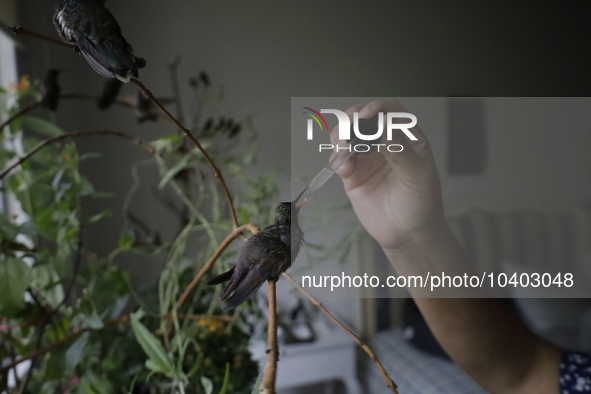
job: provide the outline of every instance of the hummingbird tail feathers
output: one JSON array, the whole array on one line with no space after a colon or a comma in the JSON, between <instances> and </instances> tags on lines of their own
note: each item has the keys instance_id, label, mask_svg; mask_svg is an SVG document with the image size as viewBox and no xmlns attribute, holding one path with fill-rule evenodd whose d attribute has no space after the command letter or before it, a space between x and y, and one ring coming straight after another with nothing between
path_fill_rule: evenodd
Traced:
<instances>
[{"instance_id":1,"label":"hummingbird tail feathers","mask_svg":"<svg viewBox=\"0 0 591 394\"><path fill-rule=\"evenodd\" d=\"M96 44L92 43L89 39L83 37L77 40L77 44L82 54L94 70L101 75L108 78L116 78L123 82L128 82L132 76L138 77L138 66L136 63L136 59L130 46L125 42L126 45L117 45L109 41L102 41ZM139 63L145 66L145 61Z\"/></svg>"},{"instance_id":2,"label":"hummingbird tail feathers","mask_svg":"<svg viewBox=\"0 0 591 394\"><path fill-rule=\"evenodd\" d=\"M225 311L233 309L251 297L261 286L267 279L256 272L256 270L249 270L244 277L233 278L222 294L220 299L223 303L222 304L221 309Z\"/></svg>"},{"instance_id":3,"label":"hummingbird tail feathers","mask_svg":"<svg viewBox=\"0 0 591 394\"><path fill-rule=\"evenodd\" d=\"M215 285L220 284L226 282L231 279L235 269L235 266L228 271L219 275L207 282L207 285Z\"/></svg>"}]
</instances>

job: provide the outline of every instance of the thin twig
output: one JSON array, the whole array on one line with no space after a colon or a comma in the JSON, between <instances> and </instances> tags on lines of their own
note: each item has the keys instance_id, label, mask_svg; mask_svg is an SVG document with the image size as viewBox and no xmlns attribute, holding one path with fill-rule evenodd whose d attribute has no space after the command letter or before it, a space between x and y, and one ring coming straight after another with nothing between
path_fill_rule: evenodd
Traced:
<instances>
[{"instance_id":1,"label":"thin twig","mask_svg":"<svg viewBox=\"0 0 591 394\"><path fill-rule=\"evenodd\" d=\"M276 280L272 279L268 280L269 288L269 305L268 328L268 332L267 359L265 367L264 378L259 390L262 394L275 394L275 385L277 370L278 355L277 332L277 310L276 287Z\"/></svg>"},{"instance_id":2,"label":"thin twig","mask_svg":"<svg viewBox=\"0 0 591 394\"><path fill-rule=\"evenodd\" d=\"M184 123L184 118L182 102L180 91L178 78L178 74L177 70L181 62L181 56L178 54L174 61L169 67L171 76L171 80L176 109L177 109L177 118L179 122Z\"/></svg>"},{"instance_id":3,"label":"thin twig","mask_svg":"<svg viewBox=\"0 0 591 394\"><path fill-rule=\"evenodd\" d=\"M38 144L15 162L7 166L0 174L0 179L4 178L9 172L32 156L45 146L58 141L69 138L90 136L103 135L111 135L120 137L126 139L132 143L146 150L156 156L160 156L159 152L146 142L138 138L121 132L108 130L91 130L93 131L72 132L59 135L46 139Z\"/></svg>"},{"instance_id":4,"label":"thin twig","mask_svg":"<svg viewBox=\"0 0 591 394\"><path fill-rule=\"evenodd\" d=\"M194 136L189 129L184 126L184 125L171 115L169 111L163 106L146 86L137 79L133 78L130 81L139 88L143 94L151 100L175 125L182 130L185 135L190 139L203 155L210 166L213 170L216 177L221 185L229 205L232 221L235 228L238 227L238 222L233 203L231 195L219 168L214 163L206 151Z\"/></svg>"},{"instance_id":5,"label":"thin twig","mask_svg":"<svg viewBox=\"0 0 591 394\"><path fill-rule=\"evenodd\" d=\"M79 197L78 199L78 218L79 222L77 247L73 270L72 275L64 293L64 298L54 310L59 310L67 301L74 287L82 259L83 247L83 231L82 204Z\"/></svg>"},{"instance_id":6,"label":"thin twig","mask_svg":"<svg viewBox=\"0 0 591 394\"><path fill-rule=\"evenodd\" d=\"M178 318L182 320L193 320L210 319L228 322L235 320L235 317L228 315L217 315L197 314L178 314ZM170 314L165 316L161 316L161 318L166 318L172 316L172 314Z\"/></svg>"},{"instance_id":7,"label":"thin twig","mask_svg":"<svg viewBox=\"0 0 591 394\"><path fill-rule=\"evenodd\" d=\"M44 323L48 321L48 319L49 318L45 317L41 319L36 321L30 322L18 323L12 324L8 324L0 326L0 332L4 331L8 331L13 329L16 328L23 328L46 324Z\"/></svg>"},{"instance_id":8,"label":"thin twig","mask_svg":"<svg viewBox=\"0 0 591 394\"><path fill-rule=\"evenodd\" d=\"M0 369L0 374L3 374L25 361L33 359L39 356L61 347L77 337L82 333L94 330L100 330L89 327L75 331L58 341L44 347L36 350L27 355L20 358L1 368ZM212 319L227 322L232 322L235 318L227 315L214 315L192 314L179 314L177 318L182 319L194 320L207 319ZM121 323L126 323L130 322L130 315L124 315L115 319L105 320L101 323L105 327ZM158 318L172 318L172 313L164 316L158 315L154 316Z\"/></svg>"},{"instance_id":9,"label":"thin twig","mask_svg":"<svg viewBox=\"0 0 591 394\"><path fill-rule=\"evenodd\" d=\"M0 369L0 375L15 367L21 363L28 360L35 358L51 351L59 348L72 340L76 338L83 333L94 329L90 327L80 329L73 332L62 339L44 347L36 350L27 355L5 366ZM115 319L103 321L103 326L108 326L120 323L128 322L130 320L130 316L126 315Z\"/></svg>"},{"instance_id":10,"label":"thin twig","mask_svg":"<svg viewBox=\"0 0 591 394\"><path fill-rule=\"evenodd\" d=\"M16 113L11 116L5 121L0 124L0 131L9 124L19 117L24 115L34 109L42 105L43 101L41 99L40 101L30 104L19 109Z\"/></svg>"},{"instance_id":11,"label":"thin twig","mask_svg":"<svg viewBox=\"0 0 591 394\"><path fill-rule=\"evenodd\" d=\"M60 40L56 39L36 33L30 31L25 29L18 25L11 27L6 28L11 31L17 35L23 35L35 38L49 42L66 48L72 50L76 52L80 52L78 47L75 45L66 43Z\"/></svg>"},{"instance_id":12,"label":"thin twig","mask_svg":"<svg viewBox=\"0 0 591 394\"><path fill-rule=\"evenodd\" d=\"M25 376L24 376L20 385L19 394L24 393L27 385L29 381L30 374L31 374L34 368L37 359L35 356L31 361L30 366ZM35 351L36 350L40 349L44 333L49 322L49 317L45 323L41 326L35 347ZM15 370L15 377L16 375L16 367Z\"/></svg>"},{"instance_id":13,"label":"thin twig","mask_svg":"<svg viewBox=\"0 0 591 394\"><path fill-rule=\"evenodd\" d=\"M260 230L251 224L246 224L239 227L234 228L231 233L227 236L207 262L204 265L199 272L187 287L182 295L177 302L176 309L180 309L190 294L204 276L211 268L215 262L223 252L235 238L239 237L243 231L247 230L254 234Z\"/></svg>"},{"instance_id":14,"label":"thin twig","mask_svg":"<svg viewBox=\"0 0 591 394\"><path fill-rule=\"evenodd\" d=\"M0 124L0 131L5 127L14 121L14 120L43 105L43 101L41 100L23 107L11 116L5 121ZM59 96L59 100L72 99L76 99L83 100L94 101L98 100L98 96L85 94L73 93L68 94L64 94ZM140 108L124 100L118 99L113 103L123 107L133 109L140 111ZM169 121L168 117L161 113L158 113L158 116Z\"/></svg>"},{"instance_id":15,"label":"thin twig","mask_svg":"<svg viewBox=\"0 0 591 394\"><path fill-rule=\"evenodd\" d=\"M349 335L369 356L379 369L388 386L394 393L398 394L397 387L393 380L390 377L378 358L368 345L352 332L348 329L323 306L321 302L316 299L294 280L291 276L286 273L282 274L286 278L300 291L317 307L335 323L339 327Z\"/></svg>"}]
</instances>

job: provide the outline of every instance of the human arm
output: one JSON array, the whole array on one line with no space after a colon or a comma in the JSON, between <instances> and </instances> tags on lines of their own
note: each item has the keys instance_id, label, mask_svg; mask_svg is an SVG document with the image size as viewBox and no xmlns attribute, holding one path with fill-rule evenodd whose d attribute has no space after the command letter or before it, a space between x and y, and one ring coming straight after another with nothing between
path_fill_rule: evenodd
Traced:
<instances>
[{"instance_id":1,"label":"human arm","mask_svg":"<svg viewBox=\"0 0 591 394\"><path fill-rule=\"evenodd\" d=\"M393 133L394 140L387 143L401 144L405 148L399 153L392 153L382 150L366 156L354 156L336 172L342 177L345 190L361 223L381 246L399 275L424 274L429 268L444 267L452 269L468 266L461 247L445 223L439 178L429 143L420 129L416 127L411 130L418 140L413 142L400 133ZM559 392L559 364L562 351L531 333L503 303L493 298L424 298L425 294L408 288L436 338L452 359L478 383L492 393L542 393L555 394ZM407 112L399 102L392 100L377 100L367 105L350 108L347 113L359 112L359 118L371 119L379 112ZM339 132L335 129L331 134L332 143L345 144L336 140Z\"/></svg>"}]
</instances>

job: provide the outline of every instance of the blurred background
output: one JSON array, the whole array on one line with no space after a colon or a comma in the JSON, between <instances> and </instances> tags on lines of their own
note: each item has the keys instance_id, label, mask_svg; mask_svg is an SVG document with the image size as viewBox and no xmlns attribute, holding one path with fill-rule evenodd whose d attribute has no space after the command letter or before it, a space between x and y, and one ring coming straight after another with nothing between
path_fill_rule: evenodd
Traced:
<instances>
[{"instance_id":1,"label":"blurred background","mask_svg":"<svg viewBox=\"0 0 591 394\"><path fill-rule=\"evenodd\" d=\"M291 97L559 97L588 96L591 90L590 41L582 11L576 4L487 2L422 3L371 1L275 2L253 1L182 1L128 0L124 2L107 1L135 52L149 62L139 77L158 96L172 96L168 66L180 55L179 79L186 81L203 69L225 93L224 108L229 113L250 114L260 135L259 156L253 172L270 168L283 168L285 176L278 177L280 202L296 197L288 175L291 164ZM486 157L465 169L450 158L463 146L451 145L456 137L451 131L457 123L447 103L440 104L440 117L424 130L431 141L442 180L445 206L449 212L463 212L474 206L513 211L529 208L542 212L583 212L591 196L590 123L551 127L497 123L498 115L515 109L508 100L506 107L482 107L482 118L488 121L476 143ZM380 377L365 370L366 360L346 337L333 343L321 342L286 355L279 364L281 393L326 392L356 392L370 380L371 393L382 392ZM82 171L98 189L115 193L113 198L93 203L85 214L91 215L109 208L115 216L86 229L87 248L101 255L116 247L124 220L120 210L132 181L131 166L146 154L103 138L76 142L81 152L102 152L102 158L83 164ZM62 92L100 92L104 81L78 55L27 37L16 37L18 73L41 79L48 68L68 69L62 81ZM129 111L116 107L106 116L91 103L72 101L62 103L58 112L45 114L67 131L107 128L129 132L149 141L175 130L162 122L139 126ZM358 299L332 298L323 300L327 308L366 336L406 324L410 315L402 301L369 305ZM37 0L0 0L0 20L5 26L19 24L34 31L56 37L52 21L54 2ZM145 198L135 198L136 212L165 234L178 225L165 210L154 210L154 200L146 193ZM118 263L132 273L137 283L156 282L162 262L128 255ZM358 270L360 264L379 266L381 257L374 244L363 242L351 249L349 262ZM288 296L289 285L281 281L283 308L290 309L298 302ZM155 171L140 170L147 186L160 180ZM379 340L405 347L396 341L405 333L397 331L394 335ZM340 181L332 179L329 188L333 196L341 190ZM192 98L185 82L180 92L187 103ZM388 318L380 323L376 316L387 310ZM568 103L562 102L560 113L570 113ZM438 352L420 344L426 356ZM7 69L4 52L0 52L3 73ZM134 93L134 87L124 86L123 93ZM311 372L330 368L324 375ZM318 333L331 329L317 326ZM330 353L338 348L348 353ZM579 324L583 312L574 318ZM452 364L442 357L438 362Z\"/></svg>"}]
</instances>

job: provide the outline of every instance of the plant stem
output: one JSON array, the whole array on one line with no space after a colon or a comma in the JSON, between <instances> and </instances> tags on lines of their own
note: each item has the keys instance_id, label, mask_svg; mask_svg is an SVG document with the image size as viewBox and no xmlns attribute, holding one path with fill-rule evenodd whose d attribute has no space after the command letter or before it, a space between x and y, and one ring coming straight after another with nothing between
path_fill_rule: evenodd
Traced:
<instances>
[{"instance_id":1,"label":"plant stem","mask_svg":"<svg viewBox=\"0 0 591 394\"><path fill-rule=\"evenodd\" d=\"M174 61L169 67L171 76L171 81L175 103L177 111L177 119L182 123L184 123L184 119L183 108L178 79L178 75L177 71L181 61L181 57L177 56Z\"/></svg>"},{"instance_id":2,"label":"plant stem","mask_svg":"<svg viewBox=\"0 0 591 394\"><path fill-rule=\"evenodd\" d=\"M49 42L66 48L72 50L76 52L80 52L76 45L66 43L60 40L45 36L25 29L18 25L11 27L6 28L11 31L17 35L23 35L35 38Z\"/></svg>"},{"instance_id":3,"label":"plant stem","mask_svg":"<svg viewBox=\"0 0 591 394\"><path fill-rule=\"evenodd\" d=\"M398 394L397 387L393 380L390 377L378 358L368 345L352 332L348 329L324 307L320 301L315 298L294 280L291 276L286 273L282 274L286 278L301 292L316 306L336 324L340 328L348 334L369 356L379 369L389 388L396 394Z\"/></svg>"},{"instance_id":4,"label":"plant stem","mask_svg":"<svg viewBox=\"0 0 591 394\"><path fill-rule=\"evenodd\" d=\"M82 260L83 246L83 228L84 230L82 211L82 205L81 200L82 199L78 198L78 218L79 222L77 247L73 270L72 275L64 293L64 297L60 304L54 309L57 310L62 306L65 305L74 287Z\"/></svg>"},{"instance_id":5,"label":"plant stem","mask_svg":"<svg viewBox=\"0 0 591 394\"><path fill-rule=\"evenodd\" d=\"M4 122L0 123L0 131L5 127L11 123L16 119L43 105L43 101L41 100L36 102L35 102L21 108ZM59 96L59 100L74 99L90 101L94 101L98 100L98 96L90 95L86 94L72 93L64 94ZM123 107L133 109L140 111L140 109L134 105L126 101L118 99L113 103ZM164 119L169 120L164 114L158 113L159 116Z\"/></svg>"},{"instance_id":6,"label":"plant stem","mask_svg":"<svg viewBox=\"0 0 591 394\"><path fill-rule=\"evenodd\" d=\"M263 381L260 387L259 391L264 394L275 394L275 385L277 370L278 355L277 332L277 310L276 287L276 282L273 278L268 281L269 287L269 305L268 328L268 334L267 357Z\"/></svg>"},{"instance_id":7,"label":"plant stem","mask_svg":"<svg viewBox=\"0 0 591 394\"><path fill-rule=\"evenodd\" d=\"M2 367L0 370L0 375L15 367L21 363L28 360L35 358L46 353L59 348L72 340L76 338L83 333L89 331L94 330L89 327L87 328L81 329L73 332L62 339L47 346L38 349L19 359L14 361L6 366ZM113 325L119 323L128 322L130 319L130 317L126 315L116 319L104 321L103 324L105 326Z\"/></svg>"},{"instance_id":8,"label":"plant stem","mask_svg":"<svg viewBox=\"0 0 591 394\"><path fill-rule=\"evenodd\" d=\"M170 112L159 102L149 89L146 88L144 84L137 79L133 78L130 81L139 88L143 94L153 102L176 126L182 130L186 137L190 139L203 155L210 166L213 170L216 177L221 185L227 200L229 206L233 224L235 228L238 227L238 223L231 195L219 168L215 164L207 152L193 135L190 130L170 114Z\"/></svg>"},{"instance_id":9,"label":"plant stem","mask_svg":"<svg viewBox=\"0 0 591 394\"><path fill-rule=\"evenodd\" d=\"M44 347L40 348L17 360L13 360L10 364L0 368L0 375L6 373L11 369L23 362L32 359L59 348L77 337L82 333L90 331L97 330L89 327L75 331L58 341ZM227 315L214 315L214 316L199 314L178 314L179 319L199 320L202 319L214 319L226 322L231 322L235 318ZM130 315L124 315L115 319L105 320L102 323L104 328L105 327L121 323L130 323ZM151 314L147 314L149 316L162 319L168 319L172 318L172 313L164 316Z\"/></svg>"},{"instance_id":10,"label":"plant stem","mask_svg":"<svg viewBox=\"0 0 591 394\"><path fill-rule=\"evenodd\" d=\"M0 179L3 179L9 172L32 156L45 146L58 141L69 138L90 136L103 135L111 135L123 138L140 147L146 150L155 156L160 156L159 152L146 142L138 138L121 132L108 130L92 130L94 131L71 132L51 137L41 142L20 158L15 162L7 166L0 174Z\"/></svg>"},{"instance_id":11,"label":"plant stem","mask_svg":"<svg viewBox=\"0 0 591 394\"><path fill-rule=\"evenodd\" d=\"M183 131L183 132L201 152L212 169L222 188L226 196L230 210L234 227L238 227L238 223L231 195L219 168L215 164L204 148L201 145L193 135L189 129L187 128L173 116L169 112L142 82L137 79L133 78L129 81L137 86L145 96L151 100L174 124ZM78 47L40 34L29 31L18 26L8 28L16 34L21 34L43 40L71 49L75 51L79 51Z\"/></svg>"}]
</instances>

